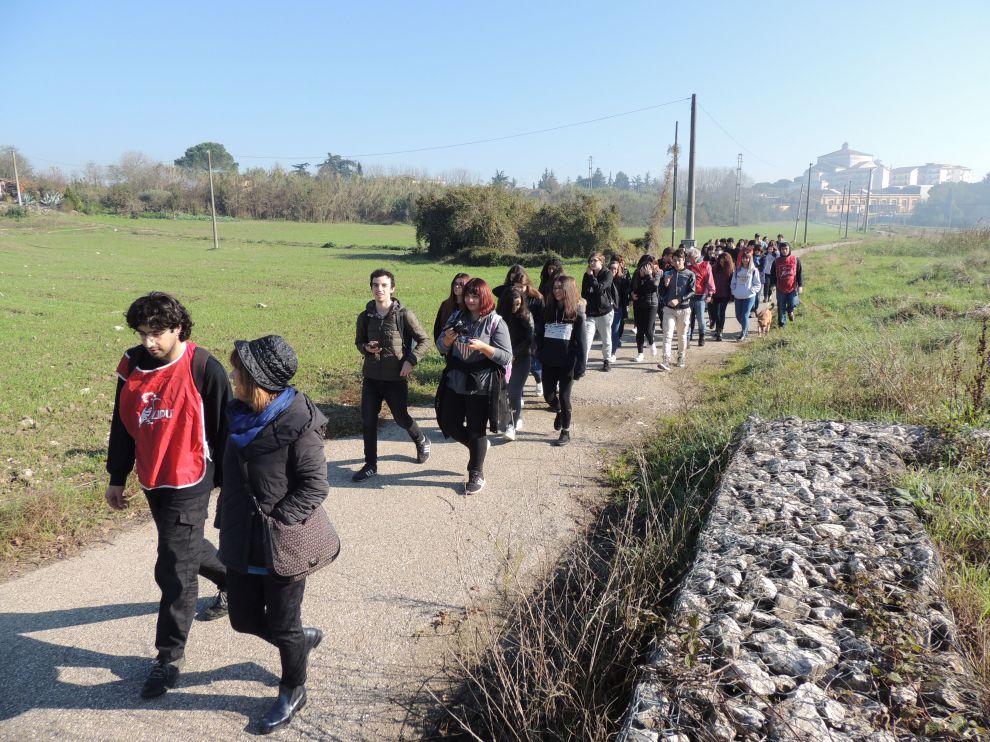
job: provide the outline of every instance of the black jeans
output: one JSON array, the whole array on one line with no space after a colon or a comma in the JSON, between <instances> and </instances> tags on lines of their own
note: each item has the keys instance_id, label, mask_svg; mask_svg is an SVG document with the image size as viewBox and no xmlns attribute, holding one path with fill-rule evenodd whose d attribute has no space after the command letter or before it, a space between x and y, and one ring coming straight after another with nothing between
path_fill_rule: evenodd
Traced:
<instances>
[{"instance_id":1,"label":"black jeans","mask_svg":"<svg viewBox=\"0 0 990 742\"><path fill-rule=\"evenodd\" d=\"M294 582L267 575L251 575L230 570L227 585L230 624L235 631L254 635L272 644L279 650L282 671L280 683L287 686L294 687L305 684L307 678L306 643L301 620L301 607L304 595L305 578Z\"/></svg>"},{"instance_id":2,"label":"black jeans","mask_svg":"<svg viewBox=\"0 0 990 742\"><path fill-rule=\"evenodd\" d=\"M644 349L644 343L650 345L654 345L654 331L658 310L658 305L638 306L634 305L634 321L636 329L636 336L637 352L642 353Z\"/></svg>"},{"instance_id":3,"label":"black jeans","mask_svg":"<svg viewBox=\"0 0 990 742\"><path fill-rule=\"evenodd\" d=\"M209 491L192 494L177 490L158 490L145 492L157 529L157 557L154 573L156 582L161 590L155 642L160 662L173 662L181 658L195 613L198 590L198 574L213 582L222 590L226 584L226 567L218 560L216 548L203 536L209 501ZM212 478L212 470L206 474Z\"/></svg>"},{"instance_id":4,"label":"black jeans","mask_svg":"<svg viewBox=\"0 0 990 742\"><path fill-rule=\"evenodd\" d=\"M544 366L544 397L546 402L552 406L558 406L561 413L562 429L569 429L572 415L571 393L574 381L573 368L568 368L548 366Z\"/></svg>"},{"instance_id":5,"label":"black jeans","mask_svg":"<svg viewBox=\"0 0 990 742\"><path fill-rule=\"evenodd\" d=\"M715 298L710 305L712 314L714 321L714 329L717 333L721 333L724 328L727 307L730 300Z\"/></svg>"},{"instance_id":6,"label":"black jeans","mask_svg":"<svg viewBox=\"0 0 990 742\"><path fill-rule=\"evenodd\" d=\"M487 447L487 430L490 407L490 400L487 394L477 395L461 395L445 387L442 411L441 426L444 434L467 447L469 452L468 473L477 472L483 476Z\"/></svg>"},{"instance_id":7,"label":"black jeans","mask_svg":"<svg viewBox=\"0 0 990 742\"><path fill-rule=\"evenodd\" d=\"M383 401L387 404L396 424L407 432L412 440L418 441L422 434L417 424L408 413L408 382L404 379L388 381L363 378L361 407L365 465L373 468L377 467L377 431L378 419Z\"/></svg>"}]
</instances>

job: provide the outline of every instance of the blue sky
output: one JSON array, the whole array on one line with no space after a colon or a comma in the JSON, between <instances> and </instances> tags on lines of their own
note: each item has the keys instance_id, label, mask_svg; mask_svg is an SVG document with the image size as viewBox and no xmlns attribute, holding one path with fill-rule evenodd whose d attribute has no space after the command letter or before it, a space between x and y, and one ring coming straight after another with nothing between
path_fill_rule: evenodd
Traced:
<instances>
[{"instance_id":1,"label":"blue sky","mask_svg":"<svg viewBox=\"0 0 990 742\"><path fill-rule=\"evenodd\" d=\"M698 164L734 167L741 151L746 173L756 181L795 177L816 156L836 149L845 141L893 166L940 162L970 166L976 180L990 171L990 59L984 36L990 25L990 3L974 1L750 2L470 2L185 2L6 2L0 16L6 72L1 92L0 145L15 144L38 170L55 164L68 173L91 161L109 165L129 150L169 163L196 142L219 141L246 167L321 161L327 152L357 156L367 166L419 168L435 174L460 168L487 180L497 169L530 184L548 167L562 180L586 173L589 154L604 172L661 173L677 119L686 144L690 93L699 95ZM671 101L677 104L550 132L475 145L378 156L371 155L495 138L631 111Z\"/></svg>"}]
</instances>

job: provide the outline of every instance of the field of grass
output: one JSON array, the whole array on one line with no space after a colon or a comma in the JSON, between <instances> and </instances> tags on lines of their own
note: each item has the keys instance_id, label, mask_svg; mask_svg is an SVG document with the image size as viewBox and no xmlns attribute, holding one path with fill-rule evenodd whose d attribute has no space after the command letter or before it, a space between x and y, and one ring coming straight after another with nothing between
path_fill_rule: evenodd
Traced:
<instances>
[{"instance_id":1,"label":"field of grass","mask_svg":"<svg viewBox=\"0 0 990 742\"><path fill-rule=\"evenodd\" d=\"M778 233L782 233L789 242L794 237L794 221L788 222L770 222L729 227L719 226L698 226L695 230L695 238L699 246L708 240L726 237L751 239L754 234L769 235L775 238ZM808 244L824 244L844 239L837 226L824 224L808 223ZM645 227L621 227L620 232L624 238L631 239L644 236ZM803 242L803 221L799 226L795 245L800 246ZM848 240L862 239L862 234L850 231ZM668 226L664 233L665 245L670 235ZM683 226L676 235L679 241L683 236Z\"/></svg>"},{"instance_id":2,"label":"field of grass","mask_svg":"<svg viewBox=\"0 0 990 742\"><path fill-rule=\"evenodd\" d=\"M278 333L288 338L301 359L296 384L329 411L333 431L357 429L361 361L353 346L355 319L370 298L368 277L373 268L386 267L398 274L397 296L418 315L428 332L458 265L440 265L414 252L414 229L408 225L312 224L289 222L220 222L221 249L213 251L210 221L50 216L0 221L0 376L5 382L0 398L0 431L5 439L0 482L0 561L17 549L45 548L61 535L64 543L107 515L103 504L105 445L115 386L114 368L124 350L137 342L122 317L131 300L154 289L175 293L191 312L194 322L193 339L215 353L225 364L234 340ZM417 369L412 389L416 402L431 401L442 367L438 355L432 352ZM504 278L505 268L475 268L470 272L498 285Z\"/></svg>"}]
</instances>

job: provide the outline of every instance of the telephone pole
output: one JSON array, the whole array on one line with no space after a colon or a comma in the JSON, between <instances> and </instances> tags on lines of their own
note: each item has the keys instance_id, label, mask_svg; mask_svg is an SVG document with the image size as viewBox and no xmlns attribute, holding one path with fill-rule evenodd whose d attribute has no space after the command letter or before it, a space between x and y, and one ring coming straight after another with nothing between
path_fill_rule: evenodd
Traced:
<instances>
[{"instance_id":1,"label":"telephone pole","mask_svg":"<svg viewBox=\"0 0 990 742\"><path fill-rule=\"evenodd\" d=\"M11 153L13 161L13 166L15 177L15 186L17 194L18 206L23 208L23 204L20 186L16 157L16 153L12 147L11 149Z\"/></svg>"},{"instance_id":2,"label":"telephone pole","mask_svg":"<svg viewBox=\"0 0 990 742\"><path fill-rule=\"evenodd\" d=\"M689 158L686 214L685 237L683 241L685 247L694 247L695 243L695 168L696 146L696 121L697 97L695 93L691 95L691 112Z\"/></svg>"},{"instance_id":3,"label":"telephone pole","mask_svg":"<svg viewBox=\"0 0 990 742\"><path fill-rule=\"evenodd\" d=\"M804 184L802 181L801 185L801 189L799 193L799 198L797 202L796 209L794 232L792 240L793 243L796 243L796 238L800 214L801 203L804 199Z\"/></svg>"},{"instance_id":4,"label":"telephone pole","mask_svg":"<svg viewBox=\"0 0 990 742\"><path fill-rule=\"evenodd\" d=\"M866 197L864 224L864 234L868 233L869 217L869 212L871 196L872 184L873 175L875 168L870 168L870 173Z\"/></svg>"},{"instance_id":5,"label":"telephone pole","mask_svg":"<svg viewBox=\"0 0 990 742\"><path fill-rule=\"evenodd\" d=\"M214 249L219 249L215 202L214 187L213 178L211 153L209 149L207 151L210 189L211 205L212 221L214 244Z\"/></svg>"},{"instance_id":6,"label":"telephone pole","mask_svg":"<svg viewBox=\"0 0 990 742\"><path fill-rule=\"evenodd\" d=\"M847 191L845 187L842 193L842 200L840 206L840 210L838 216L838 226L839 236L841 236L842 232L843 216L846 206Z\"/></svg>"},{"instance_id":7,"label":"telephone pole","mask_svg":"<svg viewBox=\"0 0 990 742\"><path fill-rule=\"evenodd\" d=\"M738 226L740 223L740 213L742 165L743 154L739 152L737 159L737 164L735 188L734 201L734 226Z\"/></svg>"},{"instance_id":8,"label":"telephone pole","mask_svg":"<svg viewBox=\"0 0 990 742\"><path fill-rule=\"evenodd\" d=\"M809 163L808 170L808 185L806 193L805 218L803 244L807 244L808 238L808 224L810 205L811 169L812 170L813 163Z\"/></svg>"},{"instance_id":9,"label":"telephone pole","mask_svg":"<svg viewBox=\"0 0 990 742\"><path fill-rule=\"evenodd\" d=\"M671 225L671 248L675 247L676 231L677 199L677 182L679 161L678 134L678 130L679 122L675 121L675 132L674 145L673 184L672 208Z\"/></svg>"}]
</instances>

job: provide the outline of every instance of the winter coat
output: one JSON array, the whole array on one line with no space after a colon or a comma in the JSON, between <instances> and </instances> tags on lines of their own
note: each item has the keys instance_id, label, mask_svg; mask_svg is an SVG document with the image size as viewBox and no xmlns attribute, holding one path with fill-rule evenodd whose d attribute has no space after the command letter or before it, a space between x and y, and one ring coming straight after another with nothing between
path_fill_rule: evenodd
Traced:
<instances>
[{"instance_id":1,"label":"winter coat","mask_svg":"<svg viewBox=\"0 0 990 742\"><path fill-rule=\"evenodd\" d=\"M712 274L715 287L714 300L728 301L732 298L731 283L733 273L724 271L717 267L713 267Z\"/></svg>"},{"instance_id":2,"label":"winter coat","mask_svg":"<svg viewBox=\"0 0 990 742\"><path fill-rule=\"evenodd\" d=\"M711 266L703 261L687 266L697 277L695 284L695 299L711 296L715 293L715 286L712 274Z\"/></svg>"},{"instance_id":3,"label":"winter coat","mask_svg":"<svg viewBox=\"0 0 990 742\"><path fill-rule=\"evenodd\" d=\"M613 274L606 266L598 274L591 276L586 271L582 279L581 296L587 303L586 314L588 318L606 315L613 310L612 295Z\"/></svg>"},{"instance_id":4,"label":"winter coat","mask_svg":"<svg viewBox=\"0 0 990 742\"><path fill-rule=\"evenodd\" d=\"M363 376L370 379L389 381L396 381L400 379L399 373L404 362L408 361L414 367L429 350L430 342L415 314L410 310L402 306L398 299L394 299L389 311L384 317L378 317L375 301L369 301L364 312L357 316L355 343L358 350L364 357ZM370 340L378 340L382 349L380 353L369 353L364 346ZM399 328L400 322L404 326L401 333Z\"/></svg>"},{"instance_id":5,"label":"winter coat","mask_svg":"<svg viewBox=\"0 0 990 742\"><path fill-rule=\"evenodd\" d=\"M680 271L669 270L664 272L663 279L672 278L666 288L661 280L660 289L662 306L681 309L689 306L690 299L694 296L695 291L696 275L690 270L686 268ZM671 307L671 302L675 299L679 300L675 306Z\"/></svg>"},{"instance_id":6,"label":"winter coat","mask_svg":"<svg viewBox=\"0 0 990 742\"><path fill-rule=\"evenodd\" d=\"M535 326L532 314L528 314L524 317L517 315L511 315L504 320L508 328L512 349L513 363L530 356L534 338Z\"/></svg>"},{"instance_id":7,"label":"winter coat","mask_svg":"<svg viewBox=\"0 0 990 742\"><path fill-rule=\"evenodd\" d=\"M538 329L537 345L543 366L573 370L574 379L578 379L584 376L587 353L586 347L587 339L583 329L586 317L579 307L575 319L569 321L562 318L557 321L545 320ZM559 335L566 334L569 325L570 339L555 337Z\"/></svg>"},{"instance_id":8,"label":"winter coat","mask_svg":"<svg viewBox=\"0 0 990 742\"><path fill-rule=\"evenodd\" d=\"M219 558L228 568L245 573L249 565L266 566L262 525L244 480L245 469L250 480L251 490L265 513L288 525L304 521L328 496L327 466L322 432L328 420L309 398L298 392L289 407L262 429L242 450L231 439L226 446L224 457L224 481L218 501L215 523L219 529Z\"/></svg>"},{"instance_id":9,"label":"winter coat","mask_svg":"<svg viewBox=\"0 0 990 742\"><path fill-rule=\"evenodd\" d=\"M635 294L633 301L635 307L644 307L657 306L659 302L659 294L661 275L658 271L651 275L643 276L638 268L631 282L631 294Z\"/></svg>"},{"instance_id":10,"label":"winter coat","mask_svg":"<svg viewBox=\"0 0 990 742\"><path fill-rule=\"evenodd\" d=\"M613 307L617 310L621 310L626 311L631 299L632 287L632 277L627 269L622 269L621 273L613 278L613 288L612 292L613 300Z\"/></svg>"}]
</instances>

